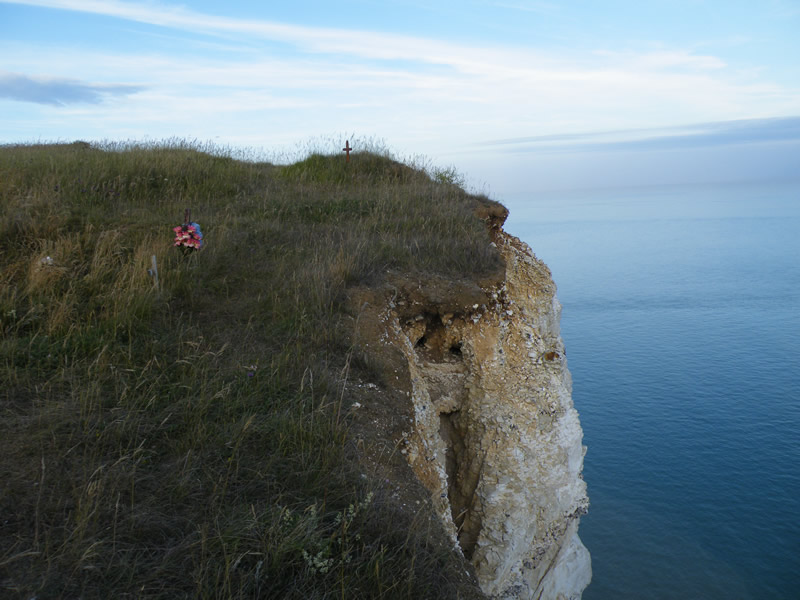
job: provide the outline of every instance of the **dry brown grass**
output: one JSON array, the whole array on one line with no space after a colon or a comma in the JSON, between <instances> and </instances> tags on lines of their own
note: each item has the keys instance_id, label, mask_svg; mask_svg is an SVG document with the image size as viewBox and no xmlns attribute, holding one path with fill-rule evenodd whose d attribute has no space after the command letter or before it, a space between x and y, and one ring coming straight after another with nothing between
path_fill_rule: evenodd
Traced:
<instances>
[{"instance_id":1,"label":"dry brown grass","mask_svg":"<svg viewBox=\"0 0 800 600\"><path fill-rule=\"evenodd\" d=\"M166 147L86 148L83 144L0 147L0 575L0 596L26 598L425 598L480 597L463 579L463 567L439 529L394 507L378 482L365 479L346 451L348 441L340 379L349 352L341 325L347 288L380 280L387 270L477 277L499 267L484 225L473 213L487 199L471 196L446 177L433 177L377 153L355 154L347 166L341 157L315 155L288 167L238 161L174 143ZM187 205L203 227L208 247L187 258L171 246L171 227L179 223ZM160 286L147 274L152 254L158 258Z\"/></svg>"}]
</instances>

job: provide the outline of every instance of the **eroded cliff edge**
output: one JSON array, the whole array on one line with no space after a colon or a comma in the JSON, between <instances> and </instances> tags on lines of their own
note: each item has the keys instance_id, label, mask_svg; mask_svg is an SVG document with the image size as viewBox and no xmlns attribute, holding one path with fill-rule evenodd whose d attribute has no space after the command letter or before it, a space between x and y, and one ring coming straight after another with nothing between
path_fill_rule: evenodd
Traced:
<instances>
[{"instance_id":1,"label":"eroded cliff edge","mask_svg":"<svg viewBox=\"0 0 800 600\"><path fill-rule=\"evenodd\" d=\"M580 516L587 512L588 502L582 471L585 450L578 415L571 400L571 382L559 329L561 307L549 269L524 243L502 230L504 212L484 215L505 266L501 277L478 282L394 277L382 293L366 292L353 297L359 303L358 342L384 366L386 378L397 395L397 409L408 424L395 434L395 445L429 493L436 512L451 536L455 546L473 566L482 592L493 598L577 599L591 580L590 556L577 534Z\"/></svg>"}]
</instances>

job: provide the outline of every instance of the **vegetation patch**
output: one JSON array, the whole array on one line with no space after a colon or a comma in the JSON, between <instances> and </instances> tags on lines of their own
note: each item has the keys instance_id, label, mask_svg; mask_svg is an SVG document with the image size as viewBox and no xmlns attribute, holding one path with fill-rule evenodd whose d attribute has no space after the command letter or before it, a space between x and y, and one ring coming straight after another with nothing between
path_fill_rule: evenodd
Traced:
<instances>
[{"instance_id":1,"label":"vegetation patch","mask_svg":"<svg viewBox=\"0 0 800 600\"><path fill-rule=\"evenodd\" d=\"M443 532L417 513L399 510L383 482L364 473L352 448L347 409L354 401L344 377L375 378L364 361L355 364L346 318L348 289L379 284L388 273L480 279L502 267L478 210L494 203L463 191L452 173L430 175L377 152L354 153L350 158L317 154L290 166L240 161L180 142L153 146L100 147L80 144L0 146L0 588L0 597L33 598L481 598ZM203 249L186 253L173 246L174 228L188 206L203 231ZM157 285L151 269L154 255L159 276Z\"/></svg>"}]
</instances>

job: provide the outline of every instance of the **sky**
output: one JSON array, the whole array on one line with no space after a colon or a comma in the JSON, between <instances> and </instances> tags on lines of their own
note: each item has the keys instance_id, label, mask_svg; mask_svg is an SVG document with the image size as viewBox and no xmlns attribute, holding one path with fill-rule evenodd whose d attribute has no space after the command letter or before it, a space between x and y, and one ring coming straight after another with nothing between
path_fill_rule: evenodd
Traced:
<instances>
[{"instance_id":1,"label":"sky","mask_svg":"<svg viewBox=\"0 0 800 600\"><path fill-rule=\"evenodd\" d=\"M701 182L780 180L800 178L800 0L569 0L404 0L274 1L0 0L0 143L67 141L152 141L177 138L245 150L247 155L277 161L298 157L311 149L339 151L347 138L356 149L383 145L403 160L459 169L473 188L496 197L546 190Z\"/></svg>"}]
</instances>

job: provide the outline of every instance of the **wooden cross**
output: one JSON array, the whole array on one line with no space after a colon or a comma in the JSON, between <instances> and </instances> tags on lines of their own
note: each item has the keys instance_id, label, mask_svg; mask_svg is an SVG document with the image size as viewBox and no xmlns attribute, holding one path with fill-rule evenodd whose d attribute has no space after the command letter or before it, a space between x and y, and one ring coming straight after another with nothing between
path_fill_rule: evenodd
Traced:
<instances>
[{"instance_id":1,"label":"wooden cross","mask_svg":"<svg viewBox=\"0 0 800 600\"><path fill-rule=\"evenodd\" d=\"M349 162L349 155L353 148L349 146L349 140L346 140L346 143L345 148L342 149L343 152L346 152L346 162Z\"/></svg>"}]
</instances>

